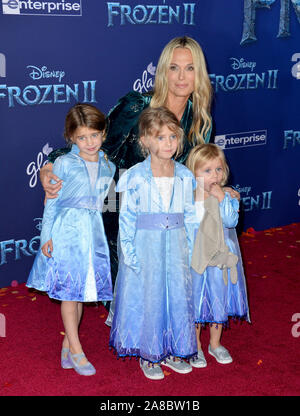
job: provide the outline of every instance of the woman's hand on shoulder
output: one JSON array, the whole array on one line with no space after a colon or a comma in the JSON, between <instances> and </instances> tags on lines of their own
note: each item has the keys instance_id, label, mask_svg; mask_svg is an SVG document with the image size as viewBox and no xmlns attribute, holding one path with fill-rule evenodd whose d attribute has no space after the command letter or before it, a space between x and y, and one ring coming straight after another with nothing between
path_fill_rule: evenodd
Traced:
<instances>
[{"instance_id":1,"label":"woman's hand on shoulder","mask_svg":"<svg viewBox=\"0 0 300 416\"><path fill-rule=\"evenodd\" d=\"M230 187L224 187L222 188L224 192L228 192L230 194L231 198L235 198L239 200L237 201L240 201L240 193L232 188Z\"/></svg>"},{"instance_id":2,"label":"woman's hand on shoulder","mask_svg":"<svg viewBox=\"0 0 300 416\"><path fill-rule=\"evenodd\" d=\"M40 173L40 177L41 183L46 194L46 198L53 199L57 197L58 193L62 186L62 180L54 174L52 172L52 165L53 164L49 163L42 168L41 167ZM51 183L51 179L57 182L54 184Z\"/></svg>"}]
</instances>

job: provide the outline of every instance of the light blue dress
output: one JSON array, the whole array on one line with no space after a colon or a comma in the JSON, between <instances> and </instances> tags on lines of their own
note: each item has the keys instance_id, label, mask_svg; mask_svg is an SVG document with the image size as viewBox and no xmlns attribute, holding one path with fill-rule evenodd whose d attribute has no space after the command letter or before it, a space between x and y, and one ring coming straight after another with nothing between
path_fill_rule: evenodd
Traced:
<instances>
[{"instance_id":1,"label":"light blue dress","mask_svg":"<svg viewBox=\"0 0 300 416\"><path fill-rule=\"evenodd\" d=\"M49 239L53 240L53 250L51 258L44 256L40 249L37 254L26 285L46 292L52 298L64 301L72 301L89 302L102 300L107 301L112 299L112 290L109 251L102 219L103 202L108 193L115 171L114 164L106 160L102 151L99 152L99 161L94 167L90 165L89 170L98 169L92 184L86 162L79 156L79 148L73 144L71 152L56 159L53 168L53 173L63 180L63 185L56 199L48 199L45 207L42 224L41 238L41 248Z\"/></svg>"},{"instance_id":2,"label":"light blue dress","mask_svg":"<svg viewBox=\"0 0 300 416\"><path fill-rule=\"evenodd\" d=\"M233 284L230 279L230 270L228 270L228 285L226 286L223 279L223 271L217 267L208 266L203 274L199 274L192 269L194 306L195 314L195 322L200 323L215 323L228 324L228 318L232 317L240 319L245 319L250 322L246 283L238 240L235 228L238 222L239 214L238 215L239 205L238 200L230 197L229 193L226 193L223 201L219 204L221 217L222 218L225 242L231 252L237 255L239 259L237 265L238 279L236 284Z\"/></svg>"},{"instance_id":3,"label":"light blue dress","mask_svg":"<svg viewBox=\"0 0 300 416\"><path fill-rule=\"evenodd\" d=\"M116 190L123 193L119 221L119 265L114 312L109 343L116 351L119 356L136 356L151 362L159 362L169 355L188 358L196 354L197 350L193 309L192 282L189 264L191 258L195 216L193 201L193 189L196 183L192 174L184 165L174 161L174 175L173 190L168 211L164 208L164 204L151 170L151 160L150 155L145 161L137 164L124 173L118 183Z\"/></svg>"}]
</instances>

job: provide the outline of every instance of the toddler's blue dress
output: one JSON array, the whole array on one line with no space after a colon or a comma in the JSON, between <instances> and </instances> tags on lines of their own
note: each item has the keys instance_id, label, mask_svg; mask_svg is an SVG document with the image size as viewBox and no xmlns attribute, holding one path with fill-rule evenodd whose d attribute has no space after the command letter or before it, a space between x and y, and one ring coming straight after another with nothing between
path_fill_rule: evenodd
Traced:
<instances>
[{"instance_id":1,"label":"toddler's blue dress","mask_svg":"<svg viewBox=\"0 0 300 416\"><path fill-rule=\"evenodd\" d=\"M45 292L52 298L64 301L72 301L89 302L102 300L106 301L112 299L112 290L109 251L102 220L103 203L107 194L115 172L114 164L106 160L102 151L99 152L99 162L95 166L98 170L94 186L91 186L90 176L85 162L79 155L78 147L73 144L71 152L56 159L53 168L53 173L63 180L63 185L56 199L48 199L45 207L42 224L41 239L41 247L52 238L53 246L52 258L45 257L40 249L37 254L26 285Z\"/></svg>"},{"instance_id":2,"label":"toddler's blue dress","mask_svg":"<svg viewBox=\"0 0 300 416\"><path fill-rule=\"evenodd\" d=\"M238 240L235 228L237 224L239 215L238 213L239 207L239 200L231 198L227 192L223 201L219 204L221 217L222 218L225 242L231 252L238 256L237 270L238 278L236 285L232 283L230 277L230 270L228 270L228 283L226 286L223 279L223 271L217 267L208 266L202 275L198 274L192 267L191 269L193 280L193 290L195 317L195 322L200 323L213 323L228 324L228 318L232 317L240 319L245 319L250 322L246 283Z\"/></svg>"},{"instance_id":3,"label":"toddler's blue dress","mask_svg":"<svg viewBox=\"0 0 300 416\"><path fill-rule=\"evenodd\" d=\"M189 264L191 257L195 218L193 200L193 189L195 182L193 175L186 167L174 161L174 177L173 190L168 211L163 207L162 198L152 175L150 155L145 161L137 164L124 173L118 183L116 190L123 193L119 221L119 267L116 288L115 308L111 329L109 344L115 349L119 356L136 356L151 362L159 362L169 355L186 358L196 355L197 350L193 309L192 282Z\"/></svg>"}]
</instances>

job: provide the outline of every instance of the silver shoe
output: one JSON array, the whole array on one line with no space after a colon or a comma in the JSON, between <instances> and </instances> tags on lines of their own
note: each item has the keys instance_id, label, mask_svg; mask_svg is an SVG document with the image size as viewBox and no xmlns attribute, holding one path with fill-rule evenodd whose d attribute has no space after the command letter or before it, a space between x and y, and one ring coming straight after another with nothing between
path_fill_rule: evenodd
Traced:
<instances>
[{"instance_id":1,"label":"silver shoe","mask_svg":"<svg viewBox=\"0 0 300 416\"><path fill-rule=\"evenodd\" d=\"M185 361L180 361L182 360L176 361L174 361L173 357L169 357L171 358L167 358L161 362L161 365L164 365L170 368L174 371L181 374L186 374L191 372L192 370L192 368L190 364Z\"/></svg>"},{"instance_id":2,"label":"silver shoe","mask_svg":"<svg viewBox=\"0 0 300 416\"><path fill-rule=\"evenodd\" d=\"M151 364L149 365L146 361L142 361L140 358L140 367L143 371L146 378L153 380L160 380L164 378L164 374L160 366L160 365L151 366L153 365Z\"/></svg>"},{"instance_id":3,"label":"silver shoe","mask_svg":"<svg viewBox=\"0 0 300 416\"><path fill-rule=\"evenodd\" d=\"M216 359L218 363L225 364L231 363L233 360L229 353L227 349L221 345L215 349L213 351L212 349L210 345L209 344L208 353L211 355Z\"/></svg>"},{"instance_id":4,"label":"silver shoe","mask_svg":"<svg viewBox=\"0 0 300 416\"><path fill-rule=\"evenodd\" d=\"M207 366L207 363L203 352L201 348L197 353L197 356L191 359L190 362L191 366L197 368L203 368Z\"/></svg>"}]
</instances>

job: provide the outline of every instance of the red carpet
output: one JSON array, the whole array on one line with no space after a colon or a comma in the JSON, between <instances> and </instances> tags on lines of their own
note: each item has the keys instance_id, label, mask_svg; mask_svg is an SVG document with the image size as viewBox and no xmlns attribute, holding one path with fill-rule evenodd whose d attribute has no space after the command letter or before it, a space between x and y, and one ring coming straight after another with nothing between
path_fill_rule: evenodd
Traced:
<instances>
[{"instance_id":1,"label":"red carpet","mask_svg":"<svg viewBox=\"0 0 300 416\"><path fill-rule=\"evenodd\" d=\"M89 377L78 376L73 370L64 370L60 368L60 353L63 327L60 316L60 305L41 293L30 291L23 284L13 287L0 289L0 313L4 315L6 320L6 337L0 337L0 396L190 396L295 396L300 394L300 335L300 328L294 327L293 336L292 329L296 322L292 322L293 315L298 313L300 323L300 306L299 302L300 286L300 224L292 224L285 227L258 232L250 230L242 235L240 239L248 285L248 291L252 324L232 322L223 334L222 344L228 348L234 360L232 364L226 365L218 364L207 352L209 333L208 329L202 331L202 342L208 365L205 369L195 369L188 375L177 374L168 369L165 379L161 381L150 381L144 377L135 359L117 360L116 356L108 348L109 329L104 323L107 312L103 306L86 306L80 331L82 343L87 356L97 369L97 375Z\"/></svg>"}]
</instances>

